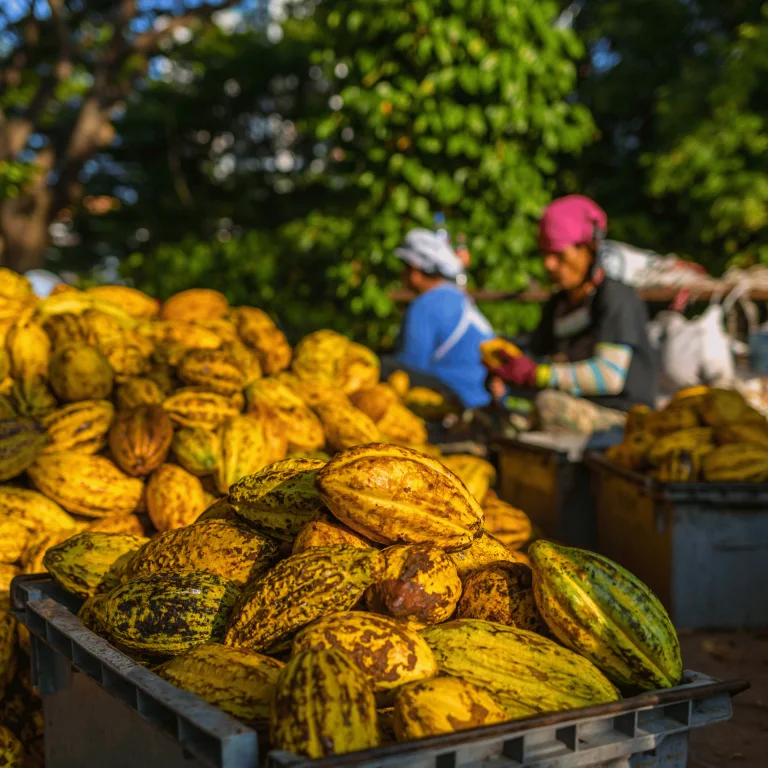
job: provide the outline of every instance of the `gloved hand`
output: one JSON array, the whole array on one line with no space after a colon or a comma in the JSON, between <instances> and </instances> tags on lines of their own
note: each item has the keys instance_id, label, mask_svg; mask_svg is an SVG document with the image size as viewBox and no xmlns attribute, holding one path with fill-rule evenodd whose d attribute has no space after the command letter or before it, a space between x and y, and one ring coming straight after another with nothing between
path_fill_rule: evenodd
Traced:
<instances>
[{"instance_id":1,"label":"gloved hand","mask_svg":"<svg viewBox=\"0 0 768 768\"><path fill-rule=\"evenodd\" d=\"M550 376L550 366L542 364L538 364L530 358L523 356L512 357L500 351L499 356L503 356L504 360L502 364L490 369L491 374L500 378L506 382L520 387L543 388L548 385Z\"/></svg>"}]
</instances>

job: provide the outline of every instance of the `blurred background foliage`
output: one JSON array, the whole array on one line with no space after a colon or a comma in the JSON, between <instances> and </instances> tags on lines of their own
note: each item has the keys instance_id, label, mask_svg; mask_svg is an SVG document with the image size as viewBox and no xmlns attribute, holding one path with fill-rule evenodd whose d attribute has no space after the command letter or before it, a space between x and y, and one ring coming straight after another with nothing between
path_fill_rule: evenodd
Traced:
<instances>
[{"instance_id":1,"label":"blurred background foliage","mask_svg":"<svg viewBox=\"0 0 768 768\"><path fill-rule=\"evenodd\" d=\"M301 0L265 3L252 0L207 14L197 2L135 4L126 39L131 44L154 29L158 46L129 55L111 75L103 132L44 224L45 246L38 254L54 270L73 269L91 280L123 280L163 297L190 286L214 286L236 303L256 303L278 314L292 337L326 325L378 346L390 343L400 318L389 297L400 276L392 251L411 226L432 226L434 213L444 213L452 236L463 235L473 256L471 285L515 291L542 277L535 247L535 219L551 196L571 192L590 194L608 210L612 237L663 253L676 252L718 273L732 264L768 263L768 131L768 3L751 0L583 0L576 2L521 0ZM60 170L43 165L45 150L81 113L116 33L110 4L54 3L82 49L84 28L92 39L61 78L20 152L0 157L0 239L5 235L3 211L18 210L25 197L60 185ZM28 6L41 31L16 83L5 83L0 106L9 117L30 115L44 75L61 59L61 28L56 17ZM536 324L539 307L506 303L482 306L500 332L512 333ZM26 45L24 2L0 33L0 62L15 62ZM168 20L186 18L165 36Z\"/></svg>"}]
</instances>

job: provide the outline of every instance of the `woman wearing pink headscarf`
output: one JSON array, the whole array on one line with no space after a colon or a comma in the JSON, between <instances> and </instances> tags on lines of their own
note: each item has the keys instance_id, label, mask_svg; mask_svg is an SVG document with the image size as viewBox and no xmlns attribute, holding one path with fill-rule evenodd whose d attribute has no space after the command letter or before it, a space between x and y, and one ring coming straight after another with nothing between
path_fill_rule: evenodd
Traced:
<instances>
[{"instance_id":1,"label":"woman wearing pink headscarf","mask_svg":"<svg viewBox=\"0 0 768 768\"><path fill-rule=\"evenodd\" d=\"M632 287L605 277L600 260L601 245L607 229L607 215L597 204L585 196L571 195L554 201L546 208L540 222L539 245L547 275L557 290L542 310L542 318L525 356L514 357L506 356L502 364L490 370L493 375L514 386L539 391L535 399L541 429L550 430L562 429L586 434L622 425L628 409L635 404L655 404L656 379L651 348L646 329L648 317L645 305Z\"/></svg>"}]
</instances>

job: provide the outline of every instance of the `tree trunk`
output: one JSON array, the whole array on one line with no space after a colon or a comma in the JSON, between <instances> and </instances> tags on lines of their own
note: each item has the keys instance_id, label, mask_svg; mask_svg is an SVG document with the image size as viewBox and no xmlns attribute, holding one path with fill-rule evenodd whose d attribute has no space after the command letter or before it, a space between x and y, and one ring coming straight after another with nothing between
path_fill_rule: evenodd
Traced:
<instances>
[{"instance_id":1,"label":"tree trunk","mask_svg":"<svg viewBox=\"0 0 768 768\"><path fill-rule=\"evenodd\" d=\"M49 218L50 190L43 188L34 193L0 201L0 265L7 267L21 273L43 266L45 253L49 244Z\"/></svg>"}]
</instances>

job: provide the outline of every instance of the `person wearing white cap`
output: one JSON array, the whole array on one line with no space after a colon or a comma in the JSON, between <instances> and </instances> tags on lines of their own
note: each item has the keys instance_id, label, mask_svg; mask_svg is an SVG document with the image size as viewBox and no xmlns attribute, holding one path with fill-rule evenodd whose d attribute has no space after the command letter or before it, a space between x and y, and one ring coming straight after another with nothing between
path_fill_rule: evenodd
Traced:
<instances>
[{"instance_id":1,"label":"person wearing white cap","mask_svg":"<svg viewBox=\"0 0 768 768\"><path fill-rule=\"evenodd\" d=\"M487 372L481 361L480 343L494 337L492 326L461 287L466 282L465 265L448 242L429 230L418 228L408 232L403 245L394 252L405 264L404 281L417 295L405 313L395 360L401 368L434 378L460 399L466 409L485 407L492 400L485 386Z\"/></svg>"}]
</instances>

